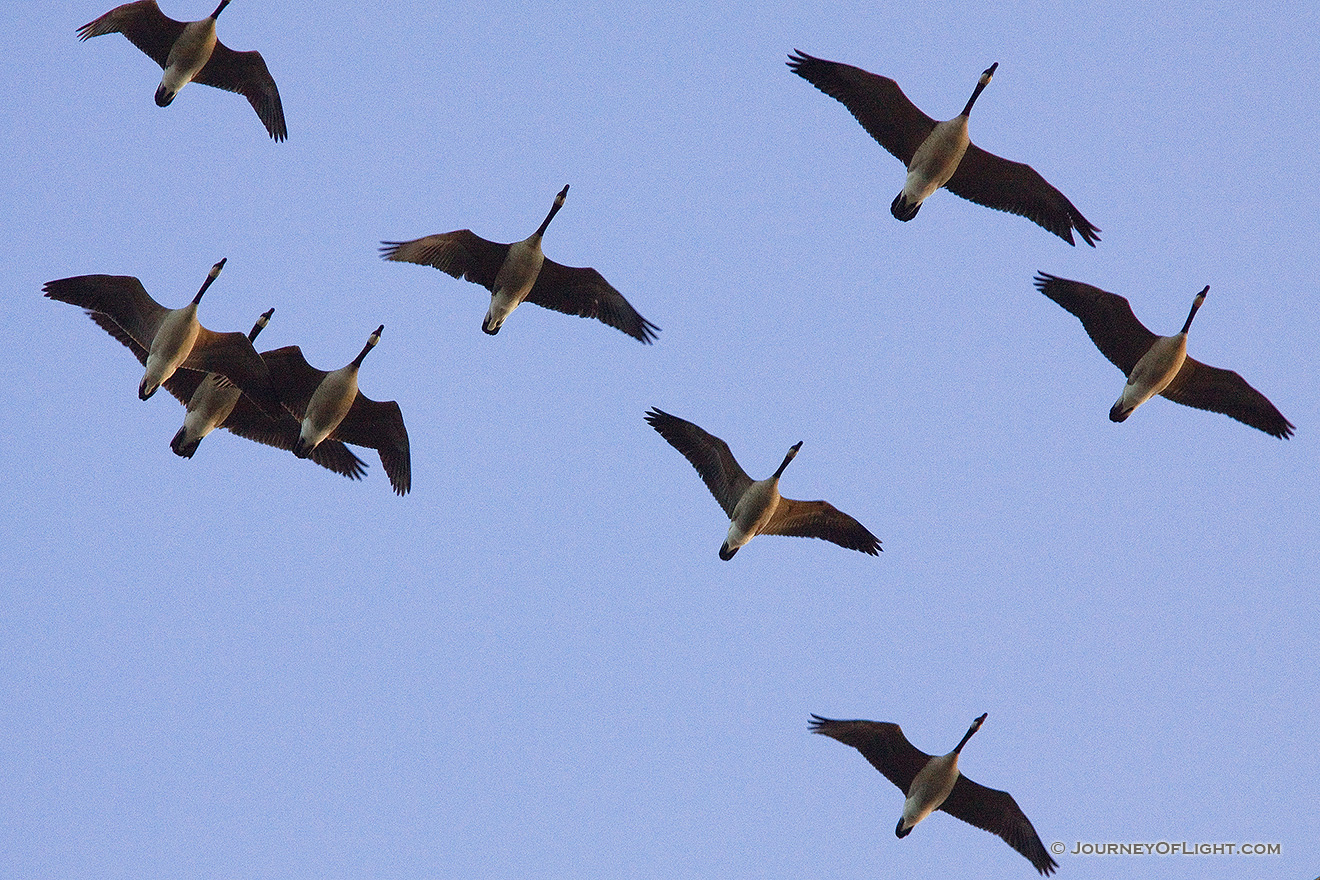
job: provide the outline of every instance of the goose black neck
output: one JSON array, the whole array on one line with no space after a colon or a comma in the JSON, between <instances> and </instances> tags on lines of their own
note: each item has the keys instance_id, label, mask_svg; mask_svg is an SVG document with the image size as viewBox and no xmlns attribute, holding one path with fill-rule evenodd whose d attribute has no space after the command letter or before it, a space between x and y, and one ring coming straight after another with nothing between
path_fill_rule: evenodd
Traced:
<instances>
[{"instance_id":1,"label":"goose black neck","mask_svg":"<svg viewBox=\"0 0 1320 880\"><path fill-rule=\"evenodd\" d=\"M193 304L199 304L201 299L211 284L215 281L226 262L228 258L223 258L215 264L214 264L193 300Z\"/></svg>"},{"instance_id":2,"label":"goose black neck","mask_svg":"<svg viewBox=\"0 0 1320 880\"><path fill-rule=\"evenodd\" d=\"M1208 284L1201 292L1196 295L1184 325L1180 333L1187 334L1194 317L1200 307L1203 303L1209 289Z\"/></svg>"},{"instance_id":3,"label":"goose black neck","mask_svg":"<svg viewBox=\"0 0 1320 880\"><path fill-rule=\"evenodd\" d=\"M557 213L563 206L569 186L567 183L557 195L553 204L547 215L536 232L537 237L543 236L549 225Z\"/></svg>"},{"instance_id":4,"label":"goose black neck","mask_svg":"<svg viewBox=\"0 0 1320 880\"><path fill-rule=\"evenodd\" d=\"M774 474L773 479L778 480L788 465L796 455L800 449L803 441L799 441L798 443L791 447L781 464Z\"/></svg>"},{"instance_id":5,"label":"goose black neck","mask_svg":"<svg viewBox=\"0 0 1320 880\"><path fill-rule=\"evenodd\" d=\"M254 324L248 335L249 341L254 341L267 324L275 309L271 308L262 314Z\"/></svg>"},{"instance_id":6,"label":"goose black neck","mask_svg":"<svg viewBox=\"0 0 1320 880\"><path fill-rule=\"evenodd\" d=\"M962 112L961 116L968 116L970 113L974 104L983 90L990 82L995 70L997 69L998 62L995 62L983 72L971 96L965 106Z\"/></svg>"},{"instance_id":7,"label":"goose black neck","mask_svg":"<svg viewBox=\"0 0 1320 880\"><path fill-rule=\"evenodd\" d=\"M212 19L216 19L219 15L232 0L222 0L209 17Z\"/></svg>"},{"instance_id":8,"label":"goose black neck","mask_svg":"<svg viewBox=\"0 0 1320 880\"><path fill-rule=\"evenodd\" d=\"M978 730L988 715L988 713L985 713L975 720L953 751L956 754L960 753L963 747Z\"/></svg>"},{"instance_id":9,"label":"goose black neck","mask_svg":"<svg viewBox=\"0 0 1320 880\"><path fill-rule=\"evenodd\" d=\"M377 343L385 325L381 324L371 336L357 357L353 360L352 365L359 368L367 355Z\"/></svg>"}]
</instances>

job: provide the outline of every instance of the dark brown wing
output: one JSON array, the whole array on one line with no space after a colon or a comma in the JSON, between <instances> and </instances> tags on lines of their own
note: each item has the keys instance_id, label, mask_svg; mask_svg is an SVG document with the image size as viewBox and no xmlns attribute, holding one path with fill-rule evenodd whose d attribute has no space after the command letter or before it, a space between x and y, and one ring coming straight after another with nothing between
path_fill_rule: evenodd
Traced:
<instances>
[{"instance_id":1,"label":"dark brown wing","mask_svg":"<svg viewBox=\"0 0 1320 880\"><path fill-rule=\"evenodd\" d=\"M166 390L181 403L187 405L207 374L190 369L178 369L163 383ZM102 312L88 312L89 317L130 350L141 364L145 367L149 352L124 331L112 318Z\"/></svg>"},{"instance_id":2,"label":"dark brown wing","mask_svg":"<svg viewBox=\"0 0 1320 880\"><path fill-rule=\"evenodd\" d=\"M826 501L800 501L781 497L772 518L762 530L761 534L818 538L874 556L881 550L880 541L853 517L840 511Z\"/></svg>"},{"instance_id":3,"label":"dark brown wing","mask_svg":"<svg viewBox=\"0 0 1320 880\"><path fill-rule=\"evenodd\" d=\"M219 333L200 326L197 338L183 366L188 369L217 373L225 377L273 418L278 419L284 412L281 400L273 383L267 364L257 352L246 334L237 331Z\"/></svg>"},{"instance_id":4,"label":"dark brown wing","mask_svg":"<svg viewBox=\"0 0 1320 880\"><path fill-rule=\"evenodd\" d=\"M461 278L478 284L493 292L497 275L507 256L510 245L488 241L474 234L471 230L465 229L428 236L407 242L382 242L381 255L383 259L432 266L456 278Z\"/></svg>"},{"instance_id":5,"label":"dark brown wing","mask_svg":"<svg viewBox=\"0 0 1320 880\"><path fill-rule=\"evenodd\" d=\"M288 410L299 420L305 417L307 407L314 393L328 373L310 366L296 344L260 353L270 372L271 380L280 399Z\"/></svg>"},{"instance_id":6,"label":"dark brown wing","mask_svg":"<svg viewBox=\"0 0 1320 880\"><path fill-rule=\"evenodd\" d=\"M103 275L97 274L72 277L48 282L43 287L44 294L49 298L81 307L89 311L102 313L138 344L149 351L160 323L169 310L159 304L147 292L136 277ZM97 320L98 324L123 341L120 337L103 322Z\"/></svg>"},{"instance_id":7,"label":"dark brown wing","mask_svg":"<svg viewBox=\"0 0 1320 880\"><path fill-rule=\"evenodd\" d=\"M1026 217L1071 244L1075 244L1072 232L1075 228L1086 243L1094 247L1100 230L1088 222L1070 201L1029 165L1000 158L971 143L957 169L945 186L950 191L977 204Z\"/></svg>"},{"instance_id":8,"label":"dark brown wing","mask_svg":"<svg viewBox=\"0 0 1320 880\"><path fill-rule=\"evenodd\" d=\"M619 292L608 283L598 271L592 268L567 267L546 258L535 282L526 299L540 306L571 315L597 319L646 344L653 342L659 328L642 317Z\"/></svg>"},{"instance_id":9,"label":"dark brown wing","mask_svg":"<svg viewBox=\"0 0 1320 880\"><path fill-rule=\"evenodd\" d=\"M931 758L908 741L896 723L861 720L833 720L813 714L809 726L811 732L828 736L855 748L880 772L906 795L915 777Z\"/></svg>"},{"instance_id":10,"label":"dark brown wing","mask_svg":"<svg viewBox=\"0 0 1320 880\"><path fill-rule=\"evenodd\" d=\"M1042 875L1049 875L1057 869L1057 863L1048 853L1035 829L1010 794L980 785L960 774L950 794L939 809L967 823L997 835L1029 860Z\"/></svg>"},{"instance_id":11,"label":"dark brown wing","mask_svg":"<svg viewBox=\"0 0 1320 880\"><path fill-rule=\"evenodd\" d=\"M399 405L395 401L377 402L359 392L347 414L331 434L332 438L356 445L374 448L378 451L384 469L395 492L402 497L410 491L411 483L409 439Z\"/></svg>"},{"instance_id":12,"label":"dark brown wing","mask_svg":"<svg viewBox=\"0 0 1320 880\"><path fill-rule=\"evenodd\" d=\"M232 412L220 426L243 438L288 451L293 449L301 430L301 422L286 412L279 420L271 420L258 407L245 397L240 397ZM326 438L312 451L310 458L318 465L354 480L362 479L367 465L340 441Z\"/></svg>"},{"instance_id":13,"label":"dark brown wing","mask_svg":"<svg viewBox=\"0 0 1320 880\"><path fill-rule=\"evenodd\" d=\"M282 105L276 84L259 52L255 51L236 52L217 42L208 62L194 78L195 82L241 94L246 97L274 140L283 142L288 136Z\"/></svg>"},{"instance_id":14,"label":"dark brown wing","mask_svg":"<svg viewBox=\"0 0 1320 880\"><path fill-rule=\"evenodd\" d=\"M727 515L732 518L736 504L753 482L738 464L725 442L692 423L654 408L643 417L661 436L688 459Z\"/></svg>"},{"instance_id":15,"label":"dark brown wing","mask_svg":"<svg viewBox=\"0 0 1320 880\"><path fill-rule=\"evenodd\" d=\"M123 33L133 44L150 57L163 69L166 65L170 50L184 30L186 23L174 20L164 15L154 0L137 0L117 7L79 28L77 32L80 40L116 32Z\"/></svg>"},{"instance_id":16,"label":"dark brown wing","mask_svg":"<svg viewBox=\"0 0 1320 880\"><path fill-rule=\"evenodd\" d=\"M918 148L930 134L936 123L909 100L894 80L871 73L851 65L819 59L796 50L787 63L792 71L844 105L871 136L885 149L907 166Z\"/></svg>"},{"instance_id":17,"label":"dark brown wing","mask_svg":"<svg viewBox=\"0 0 1320 880\"><path fill-rule=\"evenodd\" d=\"M1040 271L1034 280L1036 286L1041 292L1080 319L1088 334L1104 356L1117 366L1127 376L1158 337L1137 319L1128 301L1123 297L1084 283L1064 279Z\"/></svg>"},{"instance_id":18,"label":"dark brown wing","mask_svg":"<svg viewBox=\"0 0 1320 880\"><path fill-rule=\"evenodd\" d=\"M1292 435L1294 427L1266 397L1249 384L1237 372L1209 366L1188 356L1178 374L1161 394L1165 397L1178 403L1227 415L1237 420L1277 438L1286 439Z\"/></svg>"},{"instance_id":19,"label":"dark brown wing","mask_svg":"<svg viewBox=\"0 0 1320 880\"><path fill-rule=\"evenodd\" d=\"M141 345L126 332L108 315L102 312L88 311L88 316L99 326L129 349L144 367L150 351Z\"/></svg>"}]
</instances>

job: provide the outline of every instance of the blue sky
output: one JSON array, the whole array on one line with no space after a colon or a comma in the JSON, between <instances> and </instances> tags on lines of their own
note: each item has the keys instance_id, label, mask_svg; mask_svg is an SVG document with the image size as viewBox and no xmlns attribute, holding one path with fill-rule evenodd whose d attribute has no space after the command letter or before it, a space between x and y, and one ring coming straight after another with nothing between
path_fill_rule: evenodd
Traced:
<instances>
[{"instance_id":1,"label":"blue sky","mask_svg":"<svg viewBox=\"0 0 1320 880\"><path fill-rule=\"evenodd\" d=\"M960 766L975 781L1012 792L1046 842L1279 842L1277 857L1059 857L1061 877L1314 876L1320 827L1313 801L1317 707L1317 259L1317 13L1313 4L840 4L482 4L321 5L235 0L218 22L227 46L261 51L281 90L290 139L273 144L243 98L193 84L163 111L151 102L160 71L119 35L79 43L74 30L109 7L63 2L9 8L1 220L7 243L1 432L12 465L0 535L0 860L14 877L851 877L1036 876L1027 862L997 839L940 813L897 841L901 794L847 747L807 733L808 714L897 721L920 749L942 753L988 711ZM186 461L168 449L184 409L165 395L137 400L138 363L76 309L41 297L44 281L86 273L135 274L161 303L182 304L219 257L229 261L200 309L206 327L241 331L274 306L259 348L298 344L315 367L341 367L381 322L386 330L360 375L364 394L400 402L412 442L413 493L393 496L373 451L361 484L219 431ZM1034 166L1102 230L1100 246L1072 248L1029 222L937 192L909 224L888 215L904 172L845 111L784 66L793 48L891 76L932 117L958 113L984 67L1001 64L970 120L977 145ZM1072 317L1032 288L1038 269L1124 294L1153 331L1174 332L1203 284L1211 289L1190 336L1193 357L1239 371L1298 427L1286 443L1223 417L1155 399L1119 426L1106 419L1123 381ZM564 182L572 188L544 243L552 260L596 268L663 332L650 348L600 324L525 306L492 338L480 333L487 292L426 267L381 262L377 243L461 228L507 242L531 233ZM883 539L879 559L812 540L760 537L726 564L715 556L728 522L689 465L641 419L655 405L721 435L754 478L770 474L793 442L805 442L781 484L788 497L829 499ZM212 6L169 1L165 13L193 20Z\"/></svg>"}]
</instances>

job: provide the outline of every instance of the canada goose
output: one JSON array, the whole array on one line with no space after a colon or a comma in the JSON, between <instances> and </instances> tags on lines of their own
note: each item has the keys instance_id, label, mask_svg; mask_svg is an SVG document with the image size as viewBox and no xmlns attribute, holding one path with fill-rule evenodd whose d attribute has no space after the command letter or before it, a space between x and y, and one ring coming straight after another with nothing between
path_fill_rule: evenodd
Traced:
<instances>
[{"instance_id":1,"label":"canada goose","mask_svg":"<svg viewBox=\"0 0 1320 880\"><path fill-rule=\"evenodd\" d=\"M967 823L996 834L1029 860L1042 875L1050 875L1058 865L1047 852L1033 826L1009 793L980 786L958 771L958 760L961 750L986 719L988 712L975 719L962 739L950 753L942 756L930 756L913 746L895 723L860 720L833 720L813 714L809 726L812 732L828 736L855 748L878 770L905 793L906 800L894 833L900 838L907 836L915 826L934 811L940 809Z\"/></svg>"},{"instance_id":2,"label":"canada goose","mask_svg":"<svg viewBox=\"0 0 1320 880\"><path fill-rule=\"evenodd\" d=\"M216 19L231 0L222 0L209 16L199 21L185 22L176 21L164 15L155 0L137 0L117 7L77 29L80 40L119 31L165 70L154 101L161 107L168 106L182 87L192 81L245 95L274 140L283 142L288 135L280 97L275 83L260 53L256 51L235 52L216 39Z\"/></svg>"},{"instance_id":3,"label":"canada goose","mask_svg":"<svg viewBox=\"0 0 1320 880\"><path fill-rule=\"evenodd\" d=\"M328 372L311 367L304 358L298 346L287 346L263 354L282 399L301 420L300 434L291 449L297 457L306 458L327 438L376 449L394 490L400 496L407 494L411 487L409 441L399 405L395 401L379 402L369 399L358 390L358 372L363 360L378 342L383 329L382 324L372 334L358 356L342 368Z\"/></svg>"},{"instance_id":4,"label":"canada goose","mask_svg":"<svg viewBox=\"0 0 1320 880\"><path fill-rule=\"evenodd\" d=\"M48 282L42 289L47 297L84 308L103 327L123 341L114 326L148 352L144 376L139 386L139 398L146 400L179 369L220 373L247 395L271 418L279 418L285 413L272 384L268 368L246 335L240 332L215 333L200 325L196 315L200 300L226 263L225 258L214 264L192 302L178 309L167 309L154 300L135 276L82 275Z\"/></svg>"},{"instance_id":5,"label":"canada goose","mask_svg":"<svg viewBox=\"0 0 1320 880\"><path fill-rule=\"evenodd\" d=\"M567 267L545 258L540 244L547 227L564 203L569 186L565 184L539 228L525 240L507 245L486 240L465 229L404 242L382 242L382 259L434 266L454 277L476 282L492 292L491 303L481 329L492 336L523 300L563 313L597 319L644 343L651 343L659 329L641 316L594 268Z\"/></svg>"},{"instance_id":6,"label":"canada goose","mask_svg":"<svg viewBox=\"0 0 1320 880\"><path fill-rule=\"evenodd\" d=\"M957 195L987 207L1022 215L1074 245L1073 229L1093 248L1100 231L1086 220L1070 201L1030 166L1005 159L985 151L969 141L967 120L973 105L994 74L998 61L984 71L960 116L938 123L919 110L904 94L894 80L845 64L819 59L796 50L787 63L791 70L846 106L869 134L909 169L904 186L891 205L891 214L904 222L915 217L923 201L943 185Z\"/></svg>"},{"instance_id":7,"label":"canada goose","mask_svg":"<svg viewBox=\"0 0 1320 880\"><path fill-rule=\"evenodd\" d=\"M1289 438L1295 428L1270 401L1235 372L1209 366L1185 355L1189 326L1209 291L1208 285L1196 295L1181 331L1170 336L1156 336L1137 319L1127 299L1093 286L1040 272L1034 280L1038 290L1079 318L1100 352L1128 376L1123 392L1110 410L1111 421L1123 422L1138 406L1157 394L1181 404L1224 414L1277 438Z\"/></svg>"},{"instance_id":8,"label":"canada goose","mask_svg":"<svg viewBox=\"0 0 1320 880\"><path fill-rule=\"evenodd\" d=\"M879 540L855 519L824 501L800 501L781 497L778 488L779 479L802 445L801 441L791 447L780 466L771 477L754 482L739 466L726 443L692 423L652 407L644 419L669 443L688 459L731 520L726 538L719 551L720 559L728 561L757 534L785 535L820 538L874 556L881 550Z\"/></svg>"},{"instance_id":9,"label":"canada goose","mask_svg":"<svg viewBox=\"0 0 1320 880\"><path fill-rule=\"evenodd\" d=\"M241 437L281 449L291 450L300 433L300 422L284 409L278 419L271 419L220 374L183 369L175 372L162 386L188 408L184 423L171 442L171 450L181 457L191 458L203 438L216 428L222 427ZM357 481L365 472L365 464L343 444L337 441L325 441L314 450L311 458L316 464ZM102 313L92 313L92 319L132 351L141 363L145 364L149 353L111 319ZM253 342L275 310L271 309L261 315L247 336Z\"/></svg>"}]
</instances>

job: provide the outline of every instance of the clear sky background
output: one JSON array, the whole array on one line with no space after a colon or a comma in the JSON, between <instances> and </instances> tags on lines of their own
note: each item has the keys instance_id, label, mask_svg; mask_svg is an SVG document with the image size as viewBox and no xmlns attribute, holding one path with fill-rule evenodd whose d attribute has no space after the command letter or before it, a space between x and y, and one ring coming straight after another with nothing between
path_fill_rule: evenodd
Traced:
<instances>
[{"instance_id":1,"label":"clear sky background","mask_svg":"<svg viewBox=\"0 0 1320 880\"><path fill-rule=\"evenodd\" d=\"M1317 391L1320 16L1314 3L483 3L315 4L235 0L218 21L226 45L262 51L282 94L290 139L274 144L242 97L191 84L163 111L151 101L161 71L120 35L78 42L74 29L108 10L99 2L8 3L0 222L5 241L1 434L9 464L0 532L0 871L14 878L711 878L1035 877L1031 865L996 838L939 813L897 841L902 795L850 748L807 732L808 714L897 721L920 749L947 752L978 713L990 713L960 764L975 781L1009 791L1050 842L1280 843L1278 857L1058 857L1061 877L1313 877L1320 869L1317 769L1320 395ZM44 281L86 273L135 274L162 304L183 305L219 257L229 262L200 308L206 327L241 331L274 306L259 348L298 344L315 367L343 366L381 322L386 330L360 375L364 394L400 402L412 442L413 494L393 496L373 450L360 484L220 431L184 461L167 446L185 411L165 394L138 401L139 364L77 309L41 297ZM937 192L907 225L888 214L905 172L845 111L784 66L793 48L887 74L936 119L957 114L985 66L1001 63L971 118L976 144L1035 167L1103 230L1099 248L1071 247L1028 221ZM1175 332L1203 284L1211 291L1190 335L1194 357L1241 372L1298 426L1290 442L1157 398L1119 426L1106 419L1123 381L1074 319L1031 286L1038 269L1124 294L1156 333ZM377 243L463 228L506 243L529 235L565 182L573 187L544 244L551 259L599 269L662 333L650 348L598 323L524 305L494 338L479 332L489 294L427 267L381 262ZM788 497L829 499L883 539L879 559L808 539L759 537L727 564L715 555L728 522L689 464L642 420L655 405L724 437L751 476L768 476L794 441L806 441L781 483ZM169 16L200 19L211 0L166 0Z\"/></svg>"}]
</instances>

